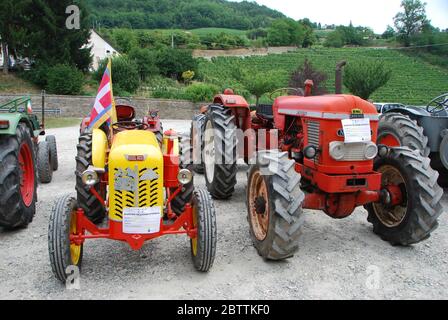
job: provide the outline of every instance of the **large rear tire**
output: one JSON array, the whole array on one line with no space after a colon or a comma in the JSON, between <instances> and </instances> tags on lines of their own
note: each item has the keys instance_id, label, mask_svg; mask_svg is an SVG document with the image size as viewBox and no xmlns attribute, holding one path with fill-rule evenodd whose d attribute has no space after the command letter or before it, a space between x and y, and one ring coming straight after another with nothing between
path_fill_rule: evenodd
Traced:
<instances>
[{"instance_id":1,"label":"large rear tire","mask_svg":"<svg viewBox=\"0 0 448 320\"><path fill-rule=\"evenodd\" d=\"M198 189L194 191L193 202L193 216L194 224L197 229L197 237L191 240L191 253L194 265L197 270L201 272L208 272L213 265L216 253L217 237L217 229L215 208L211 197L208 191L203 189Z\"/></svg>"},{"instance_id":2,"label":"large rear tire","mask_svg":"<svg viewBox=\"0 0 448 320\"><path fill-rule=\"evenodd\" d=\"M76 174L76 188L78 205L85 211L85 215L94 223L98 224L102 222L106 215L105 209L102 203L90 192L89 188L84 185L82 181L82 174L92 163L92 133L86 132L79 137L79 142L77 146L76 167L75 176ZM101 185L97 184L95 188L100 195L105 199L106 195L106 189L102 190Z\"/></svg>"},{"instance_id":3,"label":"large rear tire","mask_svg":"<svg viewBox=\"0 0 448 320\"><path fill-rule=\"evenodd\" d=\"M26 227L32 221L36 211L37 193L37 177L35 147L31 137L30 131L25 124L19 124L16 130L16 136L0 136L0 226L10 229Z\"/></svg>"},{"instance_id":4,"label":"large rear tire","mask_svg":"<svg viewBox=\"0 0 448 320\"><path fill-rule=\"evenodd\" d=\"M51 266L54 274L61 282L65 283L67 279L67 268L70 266L81 267L83 252L83 245L78 245L70 243L70 234L78 234L78 231L76 227L76 212L78 208L76 199L68 195L56 200L50 216L48 234L48 246Z\"/></svg>"},{"instance_id":5,"label":"large rear tire","mask_svg":"<svg viewBox=\"0 0 448 320\"><path fill-rule=\"evenodd\" d=\"M304 221L302 206L305 196L300 187L301 175L295 171L295 161L288 159L287 153L280 153L276 151L265 151L258 154L257 164L251 166L248 175L247 202L249 224L252 241L260 256L269 260L282 260L292 257L298 249L298 242Z\"/></svg>"},{"instance_id":6,"label":"large rear tire","mask_svg":"<svg viewBox=\"0 0 448 320\"><path fill-rule=\"evenodd\" d=\"M429 158L422 157L419 151L406 148L391 148L387 157L379 158L375 161L375 171L382 173L383 186L392 184L399 187L403 196L402 203L393 207L377 203L367 205L368 215L368 221L373 224L373 231L384 240L389 242L393 245L401 245L405 246L415 244L429 238L431 233L439 226L437 220L443 209L440 201L443 195L443 191L437 183L438 173L431 168Z\"/></svg>"},{"instance_id":7,"label":"large rear tire","mask_svg":"<svg viewBox=\"0 0 448 320\"><path fill-rule=\"evenodd\" d=\"M237 182L236 178L237 170L237 128L235 122L235 117L229 109L219 105L213 105L208 108L205 127L203 153L202 157L204 162L206 183L207 188L213 197L217 199L228 199L233 195L235 186Z\"/></svg>"},{"instance_id":8,"label":"large rear tire","mask_svg":"<svg viewBox=\"0 0 448 320\"><path fill-rule=\"evenodd\" d=\"M424 129L418 125L417 121L413 120L407 116L400 113L387 113L381 115L379 123L377 143L387 145L391 147L400 147L398 146L408 147L412 150L419 150L424 157L430 156L430 149L428 146L428 138L424 134Z\"/></svg>"}]
</instances>

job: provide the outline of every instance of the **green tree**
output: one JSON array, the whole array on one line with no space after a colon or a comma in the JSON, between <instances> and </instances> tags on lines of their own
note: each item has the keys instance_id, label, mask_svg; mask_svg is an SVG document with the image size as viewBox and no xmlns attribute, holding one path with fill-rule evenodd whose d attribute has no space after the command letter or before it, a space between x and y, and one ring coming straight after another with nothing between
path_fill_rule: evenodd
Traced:
<instances>
[{"instance_id":1,"label":"green tree","mask_svg":"<svg viewBox=\"0 0 448 320\"><path fill-rule=\"evenodd\" d=\"M343 36L340 31L334 31L330 33L329 33L324 43L324 44L325 47L329 47L340 48L344 46L344 40Z\"/></svg>"},{"instance_id":2,"label":"green tree","mask_svg":"<svg viewBox=\"0 0 448 320\"><path fill-rule=\"evenodd\" d=\"M403 11L396 14L394 18L394 23L396 28L398 32L398 39L406 46L410 46L412 36L420 32L425 24L427 24L426 7L426 3L424 3L419 0L402 0L401 5Z\"/></svg>"},{"instance_id":3,"label":"green tree","mask_svg":"<svg viewBox=\"0 0 448 320\"><path fill-rule=\"evenodd\" d=\"M392 26L388 25L386 31L382 34L382 38L385 39L390 39L394 37L395 35L395 31Z\"/></svg>"},{"instance_id":4,"label":"green tree","mask_svg":"<svg viewBox=\"0 0 448 320\"><path fill-rule=\"evenodd\" d=\"M281 86L281 80L282 76L277 71L270 71L272 72L265 73L247 74L243 79L243 84L248 91L256 97L256 105L258 105L260 99L264 94L269 93L273 91Z\"/></svg>"},{"instance_id":5,"label":"green tree","mask_svg":"<svg viewBox=\"0 0 448 320\"><path fill-rule=\"evenodd\" d=\"M150 76L159 74L159 70L156 64L156 56L157 58L156 52L146 49L135 47L129 53L129 58L135 62L138 68L141 80L144 81Z\"/></svg>"},{"instance_id":6,"label":"green tree","mask_svg":"<svg viewBox=\"0 0 448 320\"><path fill-rule=\"evenodd\" d=\"M287 46L294 45L298 46L302 45L305 37L305 29L303 25L291 19L278 19L273 22L271 26L268 30L267 40L270 46Z\"/></svg>"},{"instance_id":7,"label":"green tree","mask_svg":"<svg viewBox=\"0 0 448 320\"><path fill-rule=\"evenodd\" d=\"M21 43L24 43L27 35L28 30L24 22L25 17L22 15L26 8L31 2L31 0L2 0L0 3L0 42L3 51L2 54L4 58L3 71L4 73L8 73L8 56L17 52L17 49L21 49ZM9 48L9 53L7 49L7 48Z\"/></svg>"},{"instance_id":8,"label":"green tree","mask_svg":"<svg viewBox=\"0 0 448 320\"><path fill-rule=\"evenodd\" d=\"M112 36L113 42L116 46L117 50L122 53L129 53L132 49L138 45L138 40L135 33L132 30L128 29L117 29L113 31Z\"/></svg>"},{"instance_id":9,"label":"green tree","mask_svg":"<svg viewBox=\"0 0 448 320\"><path fill-rule=\"evenodd\" d=\"M345 69L344 76L344 84L350 91L352 93L366 100L377 90L387 84L391 77L392 71L381 62L373 61L364 61L360 62L349 63Z\"/></svg>"},{"instance_id":10,"label":"green tree","mask_svg":"<svg viewBox=\"0 0 448 320\"><path fill-rule=\"evenodd\" d=\"M123 55L112 59L112 79L114 94L123 95L123 96L135 93L140 85L138 67L136 63L127 56ZM105 58L100 64L99 68L93 75L94 79L100 82L101 80L108 62Z\"/></svg>"}]
</instances>

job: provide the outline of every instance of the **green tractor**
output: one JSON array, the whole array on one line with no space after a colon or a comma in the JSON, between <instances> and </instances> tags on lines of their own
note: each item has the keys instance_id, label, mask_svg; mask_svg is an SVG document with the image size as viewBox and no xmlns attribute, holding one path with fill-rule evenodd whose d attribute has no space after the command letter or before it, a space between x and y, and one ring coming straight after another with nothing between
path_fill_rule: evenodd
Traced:
<instances>
[{"instance_id":1,"label":"green tractor","mask_svg":"<svg viewBox=\"0 0 448 320\"><path fill-rule=\"evenodd\" d=\"M45 140L39 141L39 136L45 136L44 123L45 99L43 94L42 99L42 124L32 110L30 97L17 98L0 106L0 226L9 229L22 228L27 226L32 220L35 214L37 197L37 179L42 183L51 183L53 172L58 169L58 164L56 140L54 136L46 136Z\"/></svg>"}]
</instances>

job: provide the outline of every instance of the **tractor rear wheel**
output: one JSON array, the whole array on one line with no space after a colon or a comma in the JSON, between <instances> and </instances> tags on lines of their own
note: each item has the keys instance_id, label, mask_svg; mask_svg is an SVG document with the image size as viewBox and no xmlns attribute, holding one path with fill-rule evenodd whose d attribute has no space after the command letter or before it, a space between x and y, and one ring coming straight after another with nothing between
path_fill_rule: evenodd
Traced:
<instances>
[{"instance_id":1,"label":"tractor rear wheel","mask_svg":"<svg viewBox=\"0 0 448 320\"><path fill-rule=\"evenodd\" d=\"M229 109L219 105L211 105L207 112L207 118L205 123L205 127L203 153L202 157L204 162L205 174L207 188L213 197L217 199L228 199L233 195L235 186L237 182L236 178L237 170L237 134L236 130L235 117Z\"/></svg>"},{"instance_id":2,"label":"tractor rear wheel","mask_svg":"<svg viewBox=\"0 0 448 320\"><path fill-rule=\"evenodd\" d=\"M196 173L200 174L204 174L204 165L202 157L203 143L203 134L205 129L206 115L204 114L199 114L194 117L191 125L190 136L193 155L193 169Z\"/></svg>"},{"instance_id":3,"label":"tractor rear wheel","mask_svg":"<svg viewBox=\"0 0 448 320\"><path fill-rule=\"evenodd\" d=\"M51 159L51 154L50 147L47 141L42 141L38 143L37 162L39 181L44 184L48 184L52 181L53 173L53 169Z\"/></svg>"},{"instance_id":4,"label":"tractor rear wheel","mask_svg":"<svg viewBox=\"0 0 448 320\"><path fill-rule=\"evenodd\" d=\"M194 190L193 203L193 217L194 225L197 230L197 236L190 240L191 248L191 253L194 265L197 270L203 272L207 272L213 265L216 253L217 237L217 229L215 208L211 196L207 190L201 189Z\"/></svg>"},{"instance_id":5,"label":"tractor rear wheel","mask_svg":"<svg viewBox=\"0 0 448 320\"><path fill-rule=\"evenodd\" d=\"M19 124L16 130L16 135L12 136L0 135L0 226L10 229L25 227L32 221L36 211L37 193L37 176L35 159L35 148L31 136L30 131L25 124Z\"/></svg>"},{"instance_id":6,"label":"tractor rear wheel","mask_svg":"<svg viewBox=\"0 0 448 320\"><path fill-rule=\"evenodd\" d=\"M407 116L400 113L387 113L381 115L379 123L377 144L381 144L393 147L408 147L413 150L419 150L424 157L430 156L430 149L428 146L428 138L424 134L424 129L418 125L417 121L411 119Z\"/></svg>"},{"instance_id":7,"label":"tractor rear wheel","mask_svg":"<svg viewBox=\"0 0 448 320\"><path fill-rule=\"evenodd\" d=\"M75 176L76 174L76 188L78 205L85 211L85 215L94 223L99 224L104 220L106 214L104 206L90 191L89 187L85 186L82 181L82 175L92 163L92 133L87 132L79 137L79 142L77 146L76 167ZM100 184L96 184L95 188L100 195L105 199L106 197L106 190L102 188Z\"/></svg>"},{"instance_id":8,"label":"tractor rear wheel","mask_svg":"<svg viewBox=\"0 0 448 320\"><path fill-rule=\"evenodd\" d=\"M180 215L184 212L186 204L191 202L193 196L194 188L194 184L193 179L189 184L183 185L180 193L172 200L171 205L172 210L178 215ZM188 136L182 136L179 140L180 160L180 164L179 162L180 169L187 169L191 170L192 165L191 162L191 153L190 140ZM176 190L174 187L170 192L175 192Z\"/></svg>"},{"instance_id":9,"label":"tractor rear wheel","mask_svg":"<svg viewBox=\"0 0 448 320\"><path fill-rule=\"evenodd\" d=\"M50 152L50 158L51 166L53 171L57 171L58 169L58 160L57 145L55 136L51 135L49 135L45 137L45 141L48 143Z\"/></svg>"},{"instance_id":10,"label":"tractor rear wheel","mask_svg":"<svg viewBox=\"0 0 448 320\"><path fill-rule=\"evenodd\" d=\"M61 282L65 283L68 275L67 268L71 266L80 268L81 266L83 253L83 245L78 245L70 242L70 235L75 235L79 233L77 229L77 217L76 213L78 208L76 198L66 195L56 201L51 213L49 222L48 239L48 246L51 266L54 274Z\"/></svg>"},{"instance_id":11,"label":"tractor rear wheel","mask_svg":"<svg viewBox=\"0 0 448 320\"><path fill-rule=\"evenodd\" d=\"M300 186L301 176L295 170L295 161L289 159L287 153L280 153L276 151L265 151L258 154L257 164L251 166L248 175L247 204L251 238L260 256L269 260L282 260L292 257L298 249L298 241L304 221L302 206L305 196Z\"/></svg>"},{"instance_id":12,"label":"tractor rear wheel","mask_svg":"<svg viewBox=\"0 0 448 320\"><path fill-rule=\"evenodd\" d=\"M376 159L374 170L382 174L382 183L383 187L390 185L398 187L402 196L401 204L393 206L377 203L367 205L368 215L368 221L373 224L373 231L384 240L389 242L393 245L401 245L405 246L418 243L428 238L438 226L437 218L441 215L443 209L440 202L444 192L437 183L438 173L431 168L429 158L422 157L419 151L406 148L390 148L388 156Z\"/></svg>"}]
</instances>

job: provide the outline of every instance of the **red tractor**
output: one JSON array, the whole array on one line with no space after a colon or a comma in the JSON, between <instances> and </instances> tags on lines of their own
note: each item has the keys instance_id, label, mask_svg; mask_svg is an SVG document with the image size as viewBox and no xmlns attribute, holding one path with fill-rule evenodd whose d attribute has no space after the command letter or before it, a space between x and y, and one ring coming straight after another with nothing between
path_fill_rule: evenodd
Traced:
<instances>
[{"instance_id":1,"label":"red tractor","mask_svg":"<svg viewBox=\"0 0 448 320\"><path fill-rule=\"evenodd\" d=\"M350 216L357 207L364 206L368 212L368 221L372 223L374 232L393 245L411 245L427 239L438 226L437 220L442 212L440 201L443 191L437 183L438 174L431 168L429 159L408 148L392 148L376 144L379 116L374 105L356 96L346 95L309 96L312 89L312 83L308 81L304 95L285 96L277 97L272 105L259 105L253 113L244 98L229 90L215 97L213 102L192 126L196 135L191 138L194 150L200 150L194 160L204 168L207 187L214 198L226 199L232 196L236 182L237 160L242 157L249 166L247 192L248 217L252 239L260 255L266 259L279 260L291 257L298 248L298 239L304 219L303 209L321 210L331 217L338 219Z\"/></svg>"}]
</instances>

